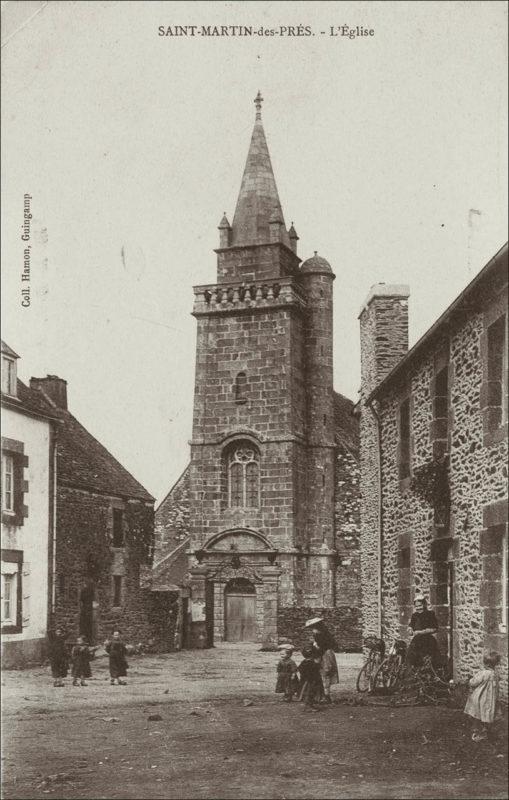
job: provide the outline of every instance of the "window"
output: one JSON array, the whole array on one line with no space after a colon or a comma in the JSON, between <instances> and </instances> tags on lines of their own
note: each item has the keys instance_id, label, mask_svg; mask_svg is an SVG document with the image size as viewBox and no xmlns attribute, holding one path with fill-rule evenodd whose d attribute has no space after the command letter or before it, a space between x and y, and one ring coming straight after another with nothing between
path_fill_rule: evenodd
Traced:
<instances>
[{"instance_id":1,"label":"window","mask_svg":"<svg viewBox=\"0 0 509 800\"><path fill-rule=\"evenodd\" d=\"M29 487L28 483L24 479L24 468L28 467L29 461L28 457L24 455L24 443L1 436L1 442L2 456L1 465L2 522L8 526L22 526L29 512L28 508L25 504L25 500Z\"/></svg>"},{"instance_id":2,"label":"window","mask_svg":"<svg viewBox=\"0 0 509 800\"><path fill-rule=\"evenodd\" d=\"M11 396L16 396L16 361L3 355L2 357L2 392Z\"/></svg>"},{"instance_id":3,"label":"window","mask_svg":"<svg viewBox=\"0 0 509 800\"><path fill-rule=\"evenodd\" d=\"M123 511L120 509L113 509L113 547L118 548L124 547Z\"/></svg>"},{"instance_id":4,"label":"window","mask_svg":"<svg viewBox=\"0 0 509 800\"><path fill-rule=\"evenodd\" d=\"M123 581L122 576L115 575L113 578L113 606L117 607L121 606L122 602L122 595Z\"/></svg>"},{"instance_id":5,"label":"window","mask_svg":"<svg viewBox=\"0 0 509 800\"><path fill-rule=\"evenodd\" d=\"M254 446L247 442L237 445L229 451L227 460L228 478L228 505L233 508L250 507L259 507L259 455Z\"/></svg>"},{"instance_id":6,"label":"window","mask_svg":"<svg viewBox=\"0 0 509 800\"><path fill-rule=\"evenodd\" d=\"M3 582L2 605L2 623L14 624L16 612L16 574L5 574L2 576Z\"/></svg>"},{"instance_id":7,"label":"window","mask_svg":"<svg viewBox=\"0 0 509 800\"><path fill-rule=\"evenodd\" d=\"M410 426L410 399L406 398L400 405L399 410L399 478L402 480L410 476L411 472Z\"/></svg>"},{"instance_id":8,"label":"window","mask_svg":"<svg viewBox=\"0 0 509 800\"><path fill-rule=\"evenodd\" d=\"M13 456L6 453L2 453L2 510L7 513L14 514L14 460Z\"/></svg>"},{"instance_id":9,"label":"window","mask_svg":"<svg viewBox=\"0 0 509 800\"><path fill-rule=\"evenodd\" d=\"M22 631L22 582L23 552L14 550L2 550L1 561L1 619L2 633L17 633Z\"/></svg>"},{"instance_id":10,"label":"window","mask_svg":"<svg viewBox=\"0 0 509 800\"><path fill-rule=\"evenodd\" d=\"M240 404L247 402L246 390L247 386L247 377L245 372L239 372L235 380L235 402Z\"/></svg>"}]
</instances>

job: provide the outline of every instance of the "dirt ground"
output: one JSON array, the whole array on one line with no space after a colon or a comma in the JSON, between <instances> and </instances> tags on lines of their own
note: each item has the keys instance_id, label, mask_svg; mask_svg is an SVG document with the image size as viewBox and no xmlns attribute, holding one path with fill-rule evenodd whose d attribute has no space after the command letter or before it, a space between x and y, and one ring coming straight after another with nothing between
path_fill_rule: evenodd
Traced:
<instances>
[{"instance_id":1,"label":"dirt ground","mask_svg":"<svg viewBox=\"0 0 509 800\"><path fill-rule=\"evenodd\" d=\"M302 703L284 704L274 692L276 654L260 652L256 645L225 645L209 650L132 658L127 686L110 687L106 658L91 662L94 674L87 687L72 688L68 679L64 689L54 689L46 668L2 673L3 721L3 796L8 800L19 798L123 798L274 798L507 798L507 743L505 727L497 726L492 742L472 743L469 723L460 710L432 707L395 708L347 703L362 657L350 654L338 656L341 683L334 691L334 704L318 713L304 713Z\"/></svg>"}]
</instances>

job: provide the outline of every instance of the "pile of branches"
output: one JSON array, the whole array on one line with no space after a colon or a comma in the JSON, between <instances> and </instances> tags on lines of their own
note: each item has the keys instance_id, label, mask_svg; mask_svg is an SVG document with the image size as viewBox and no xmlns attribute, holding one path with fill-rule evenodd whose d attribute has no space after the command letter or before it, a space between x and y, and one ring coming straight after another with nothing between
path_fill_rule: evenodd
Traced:
<instances>
[{"instance_id":1,"label":"pile of branches","mask_svg":"<svg viewBox=\"0 0 509 800\"><path fill-rule=\"evenodd\" d=\"M459 709L465 705L468 688L465 684L456 684L449 680L446 668L433 668L429 660L425 658L425 663L420 667L414 667L406 666L396 687L390 691L391 705L442 705Z\"/></svg>"}]
</instances>

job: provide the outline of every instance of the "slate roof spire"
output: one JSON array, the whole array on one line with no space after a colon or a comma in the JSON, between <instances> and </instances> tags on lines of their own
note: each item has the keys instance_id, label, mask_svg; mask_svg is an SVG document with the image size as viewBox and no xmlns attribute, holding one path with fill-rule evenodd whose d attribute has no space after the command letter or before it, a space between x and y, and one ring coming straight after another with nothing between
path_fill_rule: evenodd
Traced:
<instances>
[{"instance_id":1,"label":"slate roof spire","mask_svg":"<svg viewBox=\"0 0 509 800\"><path fill-rule=\"evenodd\" d=\"M261 106L263 99L259 90L254 102L256 109L255 122L232 225L231 245L240 245L269 243L271 240L269 222L277 214L282 223L280 229L280 241L290 248L290 242L285 224L272 167L261 116Z\"/></svg>"}]
</instances>

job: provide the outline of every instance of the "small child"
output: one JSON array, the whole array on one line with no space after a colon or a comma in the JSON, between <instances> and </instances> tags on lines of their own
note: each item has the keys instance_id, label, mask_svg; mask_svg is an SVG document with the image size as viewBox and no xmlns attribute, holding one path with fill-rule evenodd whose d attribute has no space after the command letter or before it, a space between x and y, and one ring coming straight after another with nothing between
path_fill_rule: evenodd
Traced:
<instances>
[{"instance_id":1,"label":"small child","mask_svg":"<svg viewBox=\"0 0 509 800\"><path fill-rule=\"evenodd\" d=\"M95 648L90 648L86 643L84 637L80 635L77 638L76 644L73 648L71 653L72 665L73 686L87 686L85 678L90 678L91 674L90 661L93 656Z\"/></svg>"},{"instance_id":2,"label":"small child","mask_svg":"<svg viewBox=\"0 0 509 800\"><path fill-rule=\"evenodd\" d=\"M110 643L109 639L105 643L105 649L109 656L110 684L114 685L116 680L119 685L126 685L126 681L120 679L126 676L128 665L126 659L126 647L121 638L120 630L113 631L113 639Z\"/></svg>"},{"instance_id":3,"label":"small child","mask_svg":"<svg viewBox=\"0 0 509 800\"><path fill-rule=\"evenodd\" d=\"M302 653L304 659L300 664L298 669L301 683L300 699L305 703L304 711L319 711L322 709L317 705L323 695L323 686L320 671L320 657L316 655L311 646L307 646L303 648Z\"/></svg>"},{"instance_id":4,"label":"small child","mask_svg":"<svg viewBox=\"0 0 509 800\"><path fill-rule=\"evenodd\" d=\"M281 652L281 656L277 666L277 680L275 692L284 694L283 700L287 702L292 702L293 696L297 690L297 666L292 657L294 649L292 645L288 644L283 644L278 648Z\"/></svg>"},{"instance_id":5,"label":"small child","mask_svg":"<svg viewBox=\"0 0 509 800\"><path fill-rule=\"evenodd\" d=\"M69 658L66 645L66 641L68 634L65 634L61 628L56 628L54 632L48 635L49 643L49 657L52 675L54 680L53 687L64 687L63 678L67 677L69 666Z\"/></svg>"},{"instance_id":6,"label":"small child","mask_svg":"<svg viewBox=\"0 0 509 800\"><path fill-rule=\"evenodd\" d=\"M500 655L495 651L490 651L483 656L484 669L479 670L469 681L470 693L463 711L474 719L474 730L472 734L472 739L477 742L487 739L489 729L495 718L499 686L499 676L496 669L501 659Z\"/></svg>"}]
</instances>

